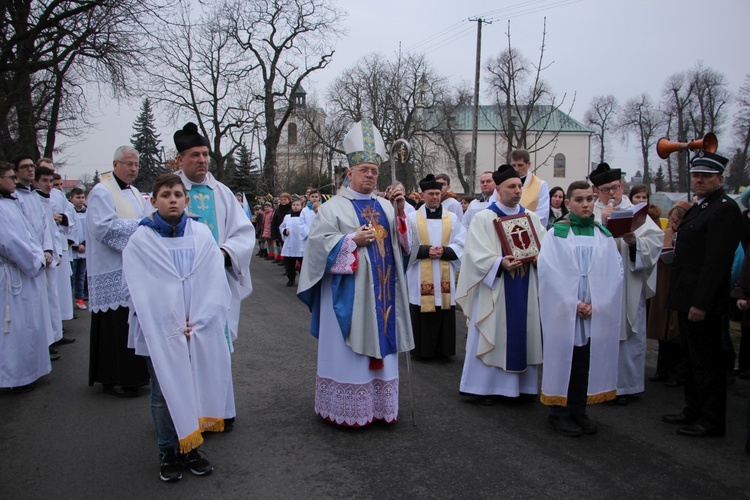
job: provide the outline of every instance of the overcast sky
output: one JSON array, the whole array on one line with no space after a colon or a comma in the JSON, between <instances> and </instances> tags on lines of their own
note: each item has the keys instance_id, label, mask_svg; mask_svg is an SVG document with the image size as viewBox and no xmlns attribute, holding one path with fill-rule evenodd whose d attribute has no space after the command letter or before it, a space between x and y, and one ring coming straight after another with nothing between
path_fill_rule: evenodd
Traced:
<instances>
[{"instance_id":1,"label":"overcast sky","mask_svg":"<svg viewBox=\"0 0 750 500\"><path fill-rule=\"evenodd\" d=\"M750 28L750 0L512 0L380 0L374 2L355 0L338 0L337 4L349 13L345 22L348 33L339 41L332 61L328 67L313 74L305 88L322 102L327 87L339 74L363 56L373 52L395 57L401 44L402 52L424 52L436 70L458 84L462 79L473 83L476 43L476 24L468 18L483 17L493 22L483 27L482 62L507 47L507 23L510 18L513 45L532 61L538 59L544 19L548 19L545 61L553 64L542 75L558 98L567 92L566 110L575 92L576 98L571 115L580 121L594 96L614 94L621 103L646 91L656 101L660 100L662 85L671 74L693 68L698 61L726 76L730 91L735 93L750 72ZM110 171L113 151L120 145L129 143L140 100L129 102L102 102L95 126L57 157L68 165L61 172L70 179L86 173ZM639 166L640 154L636 148L622 146L616 138L607 156L608 162L632 175ZM183 123L164 123L157 111L157 125L163 144L172 148L172 135ZM727 151L730 144L730 122L719 136L719 153ZM482 91L481 103L493 103L493 97ZM483 73L482 90L487 88Z\"/></svg>"}]
</instances>

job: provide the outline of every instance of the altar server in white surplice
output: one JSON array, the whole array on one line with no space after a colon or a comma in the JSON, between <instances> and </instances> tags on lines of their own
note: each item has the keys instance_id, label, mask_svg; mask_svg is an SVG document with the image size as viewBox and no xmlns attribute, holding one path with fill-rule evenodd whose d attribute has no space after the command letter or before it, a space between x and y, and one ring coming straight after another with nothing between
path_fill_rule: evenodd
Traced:
<instances>
[{"instance_id":1,"label":"altar server in white surplice","mask_svg":"<svg viewBox=\"0 0 750 500\"><path fill-rule=\"evenodd\" d=\"M398 208L396 212L391 202L374 194L380 167L385 157L385 147L381 136L369 118L364 118L350 129L343 142L350 168L348 172L349 187L342 188L338 195L320 206L309 235L298 288L298 296L312 311L311 334L318 339L318 357L315 406L315 413L339 425L364 426L375 420L395 421L398 417L399 381L397 352L410 351L414 346L408 311L408 294L402 264L402 251L407 231L403 189L396 188L392 193Z\"/></svg>"},{"instance_id":2,"label":"altar server in white surplice","mask_svg":"<svg viewBox=\"0 0 750 500\"><path fill-rule=\"evenodd\" d=\"M130 184L137 177L139 166L139 152L130 146L121 146L115 151L112 171L102 175L99 184L95 185L88 196L87 224L88 238L86 251L89 297L89 307L91 311L91 334L89 384L101 383L105 392L118 397L133 397L137 395L137 387L148 383L149 377L145 361L128 344L128 321L130 313L126 294L122 286L122 251L146 212L146 203L140 192Z\"/></svg>"},{"instance_id":3,"label":"altar server in white surplice","mask_svg":"<svg viewBox=\"0 0 750 500\"><path fill-rule=\"evenodd\" d=\"M414 334L415 348L411 354L420 359L444 358L455 355L456 336L455 321L455 277L460 265L465 239L465 229L456 216L441 205L441 183L435 180L435 176L430 174L419 182L424 204L416 211L408 214L409 237L411 252L407 269L407 280L409 291L410 315Z\"/></svg>"},{"instance_id":4,"label":"altar server in white surplice","mask_svg":"<svg viewBox=\"0 0 750 500\"><path fill-rule=\"evenodd\" d=\"M195 221L184 213L187 202L185 186L178 175L163 174L154 182L151 204L158 210L142 220L123 252L123 275L135 313L130 325L137 355L147 356L151 376L151 407L161 459L161 479L167 481L179 479L179 470L172 476L169 466L179 455L195 475L206 475L213 467L195 451L203 442L202 431L220 432L224 430L224 419L235 416L226 413L228 393L231 389L231 371L230 354L226 344L225 331L231 292L223 271L224 258L207 226Z\"/></svg>"},{"instance_id":5,"label":"altar server in white surplice","mask_svg":"<svg viewBox=\"0 0 750 500\"><path fill-rule=\"evenodd\" d=\"M544 336L544 364L541 403L552 406L548 419L551 426L559 433L570 436L597 433L597 424L587 416L587 405L615 399L617 382L616 365L620 327L622 291L622 265L615 241L607 230L593 219L594 196L590 185L585 181L576 181L569 186L565 203L570 212L555 223L545 238L538 261L539 283L539 298Z\"/></svg>"},{"instance_id":6,"label":"altar server in white surplice","mask_svg":"<svg viewBox=\"0 0 750 500\"><path fill-rule=\"evenodd\" d=\"M18 180L14 194L17 199L25 217L32 229L37 241L43 249L47 266L46 270L37 276L42 290L49 290L47 279L47 274L54 261L54 248L52 228L53 221L47 201L37 194L33 184L35 176L35 165L30 156L20 155L14 161L14 167ZM39 306L38 313L47 319L49 326L46 330L48 344L55 342L55 335L57 331L53 326L50 309L50 300L46 300ZM60 354L51 354L52 359L58 359Z\"/></svg>"},{"instance_id":7,"label":"altar server in white surplice","mask_svg":"<svg viewBox=\"0 0 750 500\"><path fill-rule=\"evenodd\" d=\"M538 366L542 361L541 327L539 313L536 269L533 263L522 263L504 252L494 224L496 218L520 214L527 214L539 239L544 244L545 230L535 213L527 210L520 204L522 189L519 174L509 165L503 165L492 175L496 184L497 201L475 215L469 227L456 294L456 301L470 319L465 359L460 386L461 393L485 397L486 404L493 402L488 396L518 397L522 394L533 395L538 393Z\"/></svg>"},{"instance_id":8,"label":"altar server in white surplice","mask_svg":"<svg viewBox=\"0 0 750 500\"><path fill-rule=\"evenodd\" d=\"M63 322L62 306L58 292L57 283L60 275L65 275L66 271L62 267L62 254L68 251L65 249L66 243L57 227L54 210L51 199L51 194L54 190L52 186L54 172L46 167L36 167L34 177L37 188L35 193L45 212L52 246L52 262L46 268L47 289L52 336L50 344L60 341L63 337ZM50 347L50 353L55 355L52 357L56 359L60 356ZM70 285L68 276L68 287Z\"/></svg>"},{"instance_id":9,"label":"altar server in white surplice","mask_svg":"<svg viewBox=\"0 0 750 500\"><path fill-rule=\"evenodd\" d=\"M645 223L633 232L625 234L616 240L624 267L623 312L622 316L618 366L618 382L616 402L621 405L628 405L631 395L643 392L645 388L645 369L647 338L647 325L646 300L654 295L656 286L656 264L660 255L664 236L663 232L650 217L646 216ZM605 225L612 211L632 208L633 204L623 193L625 184L621 179L621 169L613 169L606 163L601 163L589 176L591 182L594 186L594 191L598 198L594 207L595 220Z\"/></svg>"},{"instance_id":10,"label":"altar server in white surplice","mask_svg":"<svg viewBox=\"0 0 750 500\"><path fill-rule=\"evenodd\" d=\"M44 281L37 278L44 272L46 261L44 252L24 214L18 201L13 195L16 183L16 175L11 164L0 163L0 260L0 388L16 392L29 392L35 380L51 372L47 333L49 329L49 318L40 313L43 303L47 301L47 293L42 287Z\"/></svg>"},{"instance_id":11,"label":"altar server in white surplice","mask_svg":"<svg viewBox=\"0 0 750 500\"><path fill-rule=\"evenodd\" d=\"M233 342L237 339L239 324L241 302L253 292L250 271L250 261L255 247L255 229L230 189L215 179L208 170L210 141L198 132L197 126L193 123L188 123L181 129L174 133L173 139L178 153L177 159L180 170L176 173L182 180L188 191L190 213L199 216L199 221L207 225L224 258L225 275L231 290L226 336L229 352L233 352ZM231 430L236 412L233 388L230 384L230 390L227 397L227 414L226 431Z\"/></svg>"}]
</instances>

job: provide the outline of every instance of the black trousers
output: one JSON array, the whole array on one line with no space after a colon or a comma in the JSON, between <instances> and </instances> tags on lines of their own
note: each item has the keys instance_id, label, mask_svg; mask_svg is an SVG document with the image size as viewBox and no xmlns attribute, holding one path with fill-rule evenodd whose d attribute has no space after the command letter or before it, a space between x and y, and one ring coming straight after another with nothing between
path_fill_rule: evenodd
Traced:
<instances>
[{"instance_id":1,"label":"black trousers","mask_svg":"<svg viewBox=\"0 0 750 500\"><path fill-rule=\"evenodd\" d=\"M683 411L685 415L710 430L724 431L726 423L726 372L724 364L724 357L721 316L708 311L704 320L697 322L688 321L688 313L678 313L682 344L681 344L685 385L685 399L686 407Z\"/></svg>"},{"instance_id":2,"label":"black trousers","mask_svg":"<svg viewBox=\"0 0 750 500\"><path fill-rule=\"evenodd\" d=\"M284 257L285 271L286 275L290 281L294 281L296 276L296 262L302 262L302 257Z\"/></svg>"},{"instance_id":3,"label":"black trousers","mask_svg":"<svg viewBox=\"0 0 750 500\"><path fill-rule=\"evenodd\" d=\"M590 364L590 341L584 346L574 346L573 351L570 377L567 395L567 406L561 406L555 405L551 407L551 415L555 417L576 416L582 416L586 415L587 396Z\"/></svg>"}]
</instances>

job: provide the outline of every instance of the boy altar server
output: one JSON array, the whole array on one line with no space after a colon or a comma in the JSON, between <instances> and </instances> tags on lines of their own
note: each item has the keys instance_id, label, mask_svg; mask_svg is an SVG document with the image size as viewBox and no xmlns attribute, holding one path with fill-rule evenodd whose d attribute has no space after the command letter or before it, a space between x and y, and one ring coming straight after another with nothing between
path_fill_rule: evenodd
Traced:
<instances>
[{"instance_id":1,"label":"boy altar server","mask_svg":"<svg viewBox=\"0 0 750 500\"><path fill-rule=\"evenodd\" d=\"M470 319L465 361L460 386L461 393L487 397L494 396L518 397L522 394L534 395L538 393L538 366L542 361L542 350L536 270L534 265L518 261L511 255L505 255L494 225L495 218L527 213L542 246L546 231L538 216L521 205L522 185L519 174L509 165L503 165L492 175L496 185L497 201L475 215L469 228L456 294L458 304ZM485 404L491 404L492 399L484 399Z\"/></svg>"},{"instance_id":2,"label":"boy altar server","mask_svg":"<svg viewBox=\"0 0 750 500\"><path fill-rule=\"evenodd\" d=\"M456 216L441 205L442 184L431 173L419 182L425 204L407 216L411 251L407 269L407 282L409 290L410 313L415 345L412 355L424 359L443 358L455 355L456 336L455 325L455 274L459 268L465 241L465 229Z\"/></svg>"},{"instance_id":3,"label":"boy altar server","mask_svg":"<svg viewBox=\"0 0 750 500\"><path fill-rule=\"evenodd\" d=\"M541 402L552 407L548 420L554 429L565 435L577 436L583 433L594 434L598 427L586 414L586 405L615 399L617 384L617 363L620 329L623 273L622 264L616 243L609 232L593 219L594 194L590 186L586 181L576 181L569 186L565 203L570 213L553 225L542 246L538 261L539 283L539 299L544 337L544 364Z\"/></svg>"},{"instance_id":4,"label":"boy altar server","mask_svg":"<svg viewBox=\"0 0 750 500\"><path fill-rule=\"evenodd\" d=\"M633 232L627 233L616 239L624 269L623 310L619 345L617 403L624 406L630 402L630 395L642 393L644 389L646 350L647 341L646 334L647 325L646 300L654 295L656 284L656 265L662 249L664 233L648 215L643 224ZM611 169L607 163L601 163L589 176L597 197L594 207L595 220L605 225L613 211L633 208L633 204L623 193L624 187L620 169Z\"/></svg>"},{"instance_id":5,"label":"boy altar server","mask_svg":"<svg viewBox=\"0 0 750 500\"><path fill-rule=\"evenodd\" d=\"M158 211L143 219L123 252L123 273L137 321L131 328L131 337L138 355L147 356L152 388L151 406L160 453L160 478L164 481L175 481L181 478L180 461L196 475L205 475L213 470L211 464L197 453L204 431L222 432L224 428L224 418L235 416L226 414L227 401L231 380L230 354L225 340L225 329L231 296L231 291L224 272L224 259L208 227L189 218L184 212L187 202L185 186L176 174L164 174L155 181L152 191L151 203Z\"/></svg>"},{"instance_id":6,"label":"boy altar server","mask_svg":"<svg viewBox=\"0 0 750 500\"><path fill-rule=\"evenodd\" d=\"M292 212L284 217L279 229L282 239L284 242L281 253L284 258L286 274L288 278L287 286L294 286L296 275L296 264L301 263L305 246L309 232L309 228L306 222L301 216L301 210L302 204L300 200L295 200L291 202Z\"/></svg>"}]
</instances>

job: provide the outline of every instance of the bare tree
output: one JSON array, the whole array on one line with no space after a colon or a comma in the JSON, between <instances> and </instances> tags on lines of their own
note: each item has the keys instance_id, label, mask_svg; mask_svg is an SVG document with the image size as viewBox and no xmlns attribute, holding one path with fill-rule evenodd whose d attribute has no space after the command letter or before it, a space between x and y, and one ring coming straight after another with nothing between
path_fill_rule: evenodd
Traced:
<instances>
[{"instance_id":1,"label":"bare tree","mask_svg":"<svg viewBox=\"0 0 750 500\"><path fill-rule=\"evenodd\" d=\"M693 89L687 74L681 71L670 76L665 83L662 94L664 99L665 111L671 118L667 123L669 133L665 134L671 141L686 142L689 130L689 109L692 103ZM677 160L675 168L677 172L677 188L680 192L688 190L687 164L688 156L686 151L679 151L677 155ZM675 189L672 185L672 167L670 162L669 174L670 178L670 188Z\"/></svg>"},{"instance_id":2,"label":"bare tree","mask_svg":"<svg viewBox=\"0 0 750 500\"><path fill-rule=\"evenodd\" d=\"M150 31L147 23L158 16L155 2L151 0L10 0L0 4L0 142L0 156L7 158L18 152L39 154L40 135L44 136L43 152L50 157L55 150L56 133L66 133L80 114L81 105L87 103L80 88L87 83L105 86L116 95L127 93L130 76L126 68L136 65ZM159 2L158 9L169 10L171 1Z\"/></svg>"},{"instance_id":3,"label":"bare tree","mask_svg":"<svg viewBox=\"0 0 750 500\"><path fill-rule=\"evenodd\" d=\"M414 178L432 167L434 159L422 142L430 112L436 108L445 94L446 79L434 71L423 55L411 55L399 56L394 60L388 60L378 53L360 58L355 65L343 71L328 90L329 114L336 119L348 122L357 121L364 117L371 117L374 124L382 133L387 145L400 138L408 139L415 150L410 167L397 172L399 179L408 187L414 185ZM390 182L390 166L385 165L381 183Z\"/></svg>"},{"instance_id":4,"label":"bare tree","mask_svg":"<svg viewBox=\"0 0 750 500\"><path fill-rule=\"evenodd\" d=\"M534 65L524 57L520 51L512 46L510 24L509 20L507 34L508 48L487 63L486 69L490 74L489 81L490 87L495 94L502 130L500 131L507 146L506 158L514 148L523 148L532 153L543 149L556 141L560 131L551 128L550 123L565 101L567 94L563 94L559 102L549 87L542 79L542 72L550 67L552 63L546 63L544 59L546 47L546 19L545 17L538 61ZM575 94L570 109L575 101ZM542 107L543 103L549 106Z\"/></svg>"},{"instance_id":5,"label":"bare tree","mask_svg":"<svg viewBox=\"0 0 750 500\"><path fill-rule=\"evenodd\" d=\"M609 132L616 132L618 112L618 103L614 95L610 94L605 96L595 96L592 100L589 107L584 116L584 122L594 129L595 144L598 148L599 152L599 163L605 162L606 153L606 148Z\"/></svg>"},{"instance_id":6,"label":"bare tree","mask_svg":"<svg viewBox=\"0 0 750 500\"><path fill-rule=\"evenodd\" d=\"M736 95L736 105L737 109L733 124L733 129L734 151L730 161L729 170L726 180L728 186L735 189L750 184L750 75L746 75L745 80Z\"/></svg>"},{"instance_id":7,"label":"bare tree","mask_svg":"<svg viewBox=\"0 0 750 500\"><path fill-rule=\"evenodd\" d=\"M690 71L689 75L693 99L688 112L693 133L696 138L702 137L709 131L719 135L725 119L724 109L731 96L727 88L726 78L723 74L704 66L699 62L694 69Z\"/></svg>"},{"instance_id":8,"label":"bare tree","mask_svg":"<svg viewBox=\"0 0 750 500\"><path fill-rule=\"evenodd\" d=\"M171 120L176 123L183 120L196 122L201 133L211 141L210 156L218 179L224 178L225 163L234 153L251 130L253 121L260 114L251 90L252 72L259 66L248 61L235 39L230 33L223 8L216 8L206 13L197 20L192 20L189 5L181 11L181 21L166 28L160 33L160 48L152 57L155 69L144 83L144 91L151 96L155 104L164 106L170 113Z\"/></svg>"},{"instance_id":9,"label":"bare tree","mask_svg":"<svg viewBox=\"0 0 750 500\"><path fill-rule=\"evenodd\" d=\"M626 137L631 134L635 136L638 142L641 152L644 183L649 184L651 179L649 155L656 142L658 132L662 129L664 116L655 106L652 100L645 92L639 96L628 100L623 106L620 112L620 118L617 127Z\"/></svg>"},{"instance_id":10,"label":"bare tree","mask_svg":"<svg viewBox=\"0 0 750 500\"><path fill-rule=\"evenodd\" d=\"M265 129L263 178L269 187L273 191L277 156L277 149L283 129L293 110L290 101L291 93L312 73L327 66L334 54L333 43L341 32L339 24L343 17L342 13L327 0L230 0L224 8L230 23L229 32L257 68L260 82L256 98L262 105Z\"/></svg>"}]
</instances>

